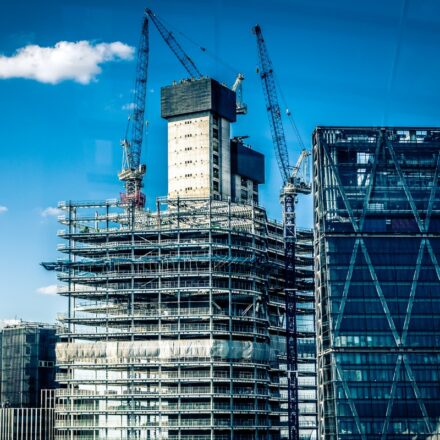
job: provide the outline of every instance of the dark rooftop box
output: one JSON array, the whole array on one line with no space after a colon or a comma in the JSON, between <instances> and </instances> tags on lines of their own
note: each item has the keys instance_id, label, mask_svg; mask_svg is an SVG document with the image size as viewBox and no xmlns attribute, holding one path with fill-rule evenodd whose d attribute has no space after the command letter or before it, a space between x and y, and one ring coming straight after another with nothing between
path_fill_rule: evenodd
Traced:
<instances>
[{"instance_id":1,"label":"dark rooftop box","mask_svg":"<svg viewBox=\"0 0 440 440\"><path fill-rule=\"evenodd\" d=\"M186 80L174 85L168 86L161 88L161 116L166 119L178 116L208 111L215 113L231 122L236 122L236 96L235 92L211 78L203 78L198 80Z\"/></svg>"},{"instance_id":2,"label":"dark rooftop box","mask_svg":"<svg viewBox=\"0 0 440 440\"><path fill-rule=\"evenodd\" d=\"M264 155L248 147L244 146L242 142L232 139L231 142L231 172L250 179L259 184L265 183L265 161Z\"/></svg>"}]
</instances>

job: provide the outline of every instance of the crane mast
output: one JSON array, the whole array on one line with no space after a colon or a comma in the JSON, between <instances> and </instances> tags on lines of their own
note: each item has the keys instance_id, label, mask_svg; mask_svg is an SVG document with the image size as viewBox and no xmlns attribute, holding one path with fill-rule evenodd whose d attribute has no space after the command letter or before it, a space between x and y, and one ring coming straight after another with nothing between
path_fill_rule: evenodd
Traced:
<instances>
[{"instance_id":1,"label":"crane mast","mask_svg":"<svg viewBox=\"0 0 440 440\"><path fill-rule=\"evenodd\" d=\"M273 69L260 26L256 25L253 29L257 39L259 66L259 73L262 83L275 153L283 183L281 194L281 201L283 209L285 269L285 296L286 318L286 342L288 382L288 416L289 440L299 440L298 387L298 367L297 318L296 275L295 264L296 226L295 206L298 194L311 194L311 185L307 179L308 164L307 160L310 154L307 150L303 150L295 166L290 165L285 135L277 93ZM306 170L302 177L301 170Z\"/></svg>"},{"instance_id":2,"label":"crane mast","mask_svg":"<svg viewBox=\"0 0 440 440\"><path fill-rule=\"evenodd\" d=\"M148 23L147 15L143 20L140 38L138 48L135 85L133 95L132 112L129 119L129 123L126 136L121 142L123 150L123 157L122 170L118 175L119 179L125 182L125 193L120 194L122 203L128 203L140 208L145 207L145 196L141 191L143 184L143 180L146 170L146 166L140 163L143 139L144 127L145 123L144 119L145 111L149 48Z\"/></svg>"}]
</instances>

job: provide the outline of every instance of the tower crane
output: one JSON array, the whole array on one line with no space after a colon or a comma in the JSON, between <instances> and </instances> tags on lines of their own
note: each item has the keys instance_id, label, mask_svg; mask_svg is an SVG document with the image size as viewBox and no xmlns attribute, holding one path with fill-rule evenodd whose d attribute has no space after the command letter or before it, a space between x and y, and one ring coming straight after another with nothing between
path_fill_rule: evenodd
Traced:
<instances>
[{"instance_id":1,"label":"tower crane","mask_svg":"<svg viewBox=\"0 0 440 440\"><path fill-rule=\"evenodd\" d=\"M151 9L146 8L142 26L138 49L135 84L133 96L132 112L130 116L125 137L121 142L123 153L122 170L118 175L119 179L125 183L125 192L121 194L121 202L133 204L136 208L143 208L145 204L145 196L142 192L143 180L146 170L145 164L140 164L145 122L144 118L145 112L149 49L149 18L153 22L163 39L181 63L191 78L200 79L202 75L192 59L187 55L172 33L164 25ZM237 92L237 114L246 114L247 107L242 102L242 82L244 78L243 74L239 74L231 90Z\"/></svg>"},{"instance_id":2,"label":"tower crane","mask_svg":"<svg viewBox=\"0 0 440 440\"><path fill-rule=\"evenodd\" d=\"M156 14L150 9L146 7L145 11L158 30L164 41L175 55L192 79L201 79L203 76L193 60L188 56L174 36L172 32L168 30ZM236 114L247 114L247 105L243 103L243 99L242 82L245 78L243 74L239 73L231 89L235 92L237 97L236 110ZM207 50L202 47L203 52Z\"/></svg>"},{"instance_id":3,"label":"tower crane","mask_svg":"<svg viewBox=\"0 0 440 440\"><path fill-rule=\"evenodd\" d=\"M156 14L150 9L146 7L145 12L154 24L158 30L165 42L175 55L189 74L191 78L200 79L202 75L192 59L186 54L179 43L174 36L172 32L168 30L160 20Z\"/></svg>"},{"instance_id":4,"label":"tower crane","mask_svg":"<svg viewBox=\"0 0 440 440\"><path fill-rule=\"evenodd\" d=\"M299 194L311 194L311 185L308 175L310 152L303 148L295 166L290 165L285 135L272 64L265 43L260 26L256 25L253 29L257 39L259 66L259 73L262 83L275 153L283 183L281 194L281 202L283 206L284 239L285 261L285 294L286 316L286 342L288 381L288 414L289 440L299 440L298 395L298 371L297 328L296 321L297 309L295 263L296 232L295 205Z\"/></svg>"},{"instance_id":5,"label":"tower crane","mask_svg":"<svg viewBox=\"0 0 440 440\"><path fill-rule=\"evenodd\" d=\"M146 93L148 66L149 47L148 24L148 17L144 16L138 48L135 84L133 95L132 113L130 115L125 138L120 142L123 149L123 157L122 170L118 175L119 179L125 183L125 193L121 193L121 202L133 204L136 207L141 208L145 206L145 195L140 191L143 185L142 181L146 171L146 166L140 163L143 139L144 127L145 123L144 119L146 98Z\"/></svg>"}]
</instances>

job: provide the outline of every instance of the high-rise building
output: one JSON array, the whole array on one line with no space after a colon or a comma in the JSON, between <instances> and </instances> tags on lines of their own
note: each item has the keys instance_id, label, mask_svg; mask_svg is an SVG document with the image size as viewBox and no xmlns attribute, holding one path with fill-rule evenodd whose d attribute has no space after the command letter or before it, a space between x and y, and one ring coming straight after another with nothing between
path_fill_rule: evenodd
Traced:
<instances>
[{"instance_id":1,"label":"high-rise building","mask_svg":"<svg viewBox=\"0 0 440 440\"><path fill-rule=\"evenodd\" d=\"M320 438L325 440L348 439L436 439L440 434L440 195L439 183L440 163L440 128L317 127L313 137L314 213L318 364L318 391Z\"/></svg>"},{"instance_id":2,"label":"high-rise building","mask_svg":"<svg viewBox=\"0 0 440 440\"><path fill-rule=\"evenodd\" d=\"M19 322L7 326L1 330L1 366L1 375L0 402L2 407L36 407L40 405L40 398L41 390L55 388L55 358L56 328L52 325L27 322Z\"/></svg>"},{"instance_id":3,"label":"high-rise building","mask_svg":"<svg viewBox=\"0 0 440 440\"><path fill-rule=\"evenodd\" d=\"M155 211L135 209L115 200L100 202L63 202L58 206L66 212L60 221L66 228L59 234L66 242L58 247L66 256L65 260L44 264L46 268L57 270L59 279L65 284L58 291L68 299L68 311L60 318L63 323L62 340L57 347L57 364L62 370L58 378L65 388L58 391L56 406L56 439L84 440L93 438L167 440L274 440L287 438L287 374L285 342L284 251L282 224L268 220L265 210L257 205L259 183L264 182L264 157L243 144L243 138L230 139L230 123L235 120L235 94L215 81L207 78L173 85L162 90L162 114L168 121L168 141L169 169L168 198L158 198ZM298 241L298 275L304 290L313 288L312 264L312 231L300 231ZM313 387L315 354L305 340L301 352L305 387ZM303 395L303 409L304 423L316 413L315 395Z\"/></svg>"},{"instance_id":4,"label":"high-rise building","mask_svg":"<svg viewBox=\"0 0 440 440\"><path fill-rule=\"evenodd\" d=\"M53 402L54 391L57 385L55 379L55 360L56 328L52 325L17 321L10 321L0 332L0 439L5 440L53 440L54 413Z\"/></svg>"},{"instance_id":5,"label":"high-rise building","mask_svg":"<svg viewBox=\"0 0 440 440\"><path fill-rule=\"evenodd\" d=\"M187 80L162 88L161 101L161 114L168 122L168 194L169 198L184 197L208 197L225 200L232 197L233 202L258 203L258 184L264 183L264 156L244 145L241 138L231 139L231 125L236 119L236 99L235 92L211 78L204 78L197 80Z\"/></svg>"}]
</instances>

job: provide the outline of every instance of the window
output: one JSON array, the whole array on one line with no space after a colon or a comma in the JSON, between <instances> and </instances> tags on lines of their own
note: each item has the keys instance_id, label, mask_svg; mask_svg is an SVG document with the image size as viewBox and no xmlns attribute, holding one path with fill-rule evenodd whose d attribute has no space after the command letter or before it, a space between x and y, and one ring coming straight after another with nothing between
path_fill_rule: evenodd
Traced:
<instances>
[{"instance_id":1,"label":"window","mask_svg":"<svg viewBox=\"0 0 440 440\"><path fill-rule=\"evenodd\" d=\"M363 152L358 152L357 155L357 163L360 164L368 164L371 156L371 154Z\"/></svg>"}]
</instances>

